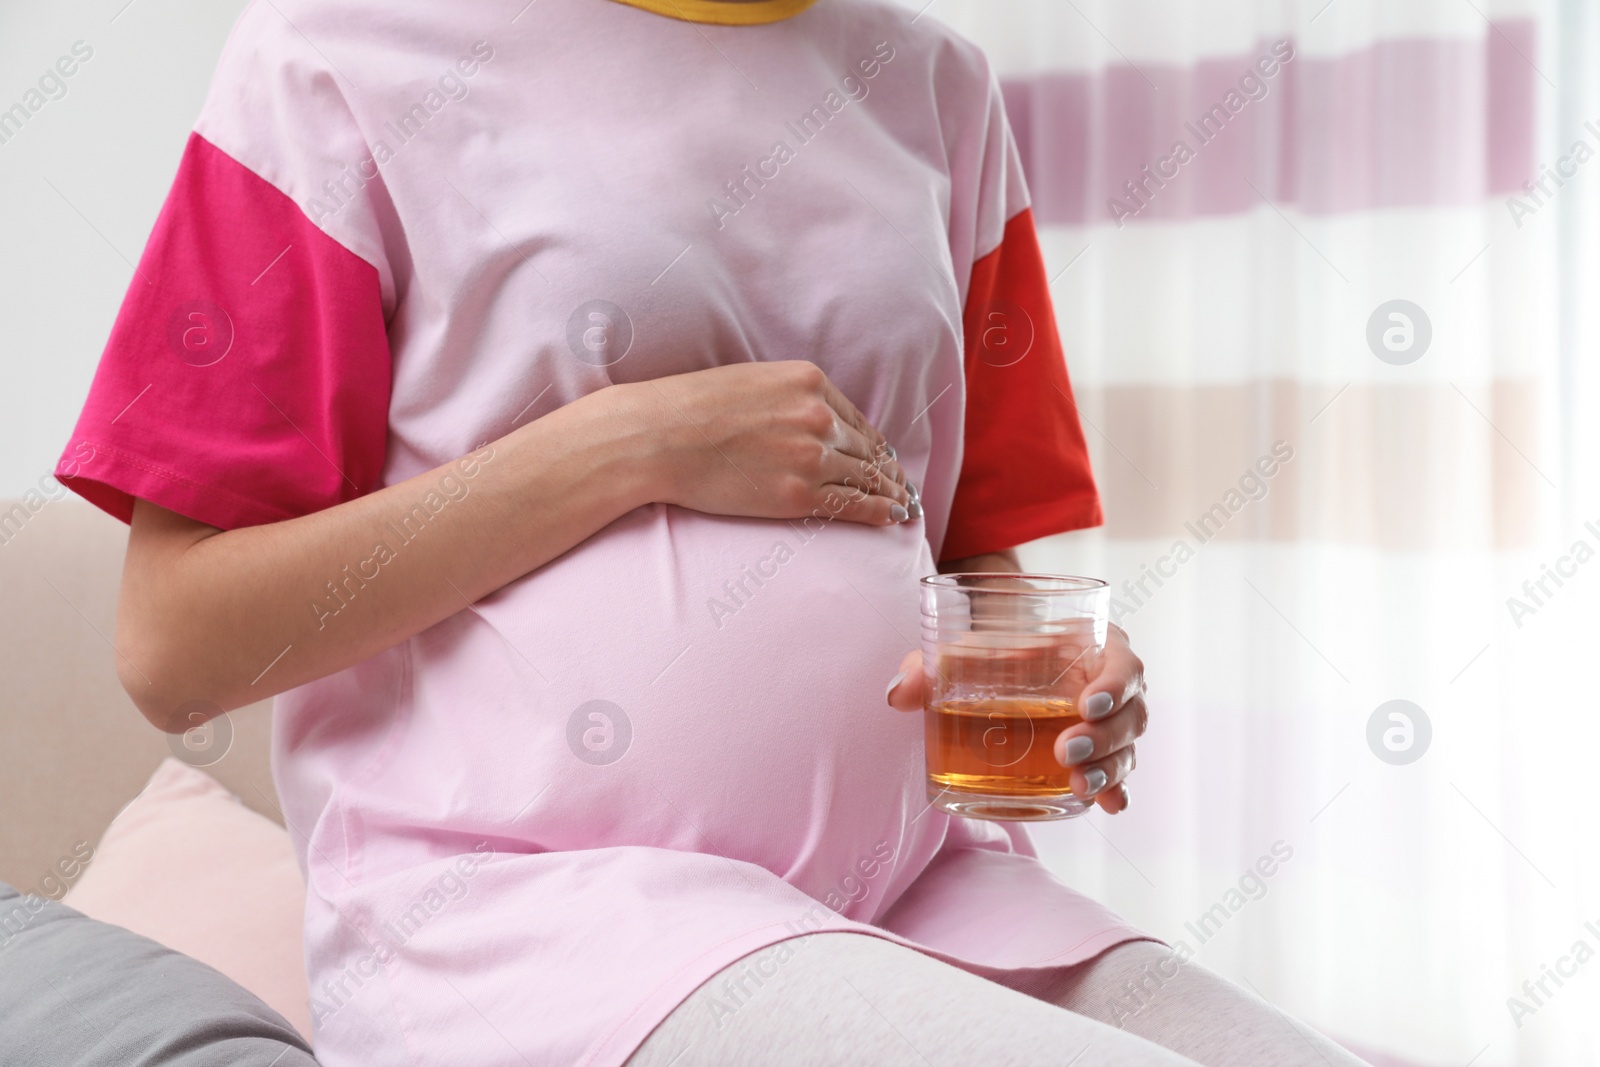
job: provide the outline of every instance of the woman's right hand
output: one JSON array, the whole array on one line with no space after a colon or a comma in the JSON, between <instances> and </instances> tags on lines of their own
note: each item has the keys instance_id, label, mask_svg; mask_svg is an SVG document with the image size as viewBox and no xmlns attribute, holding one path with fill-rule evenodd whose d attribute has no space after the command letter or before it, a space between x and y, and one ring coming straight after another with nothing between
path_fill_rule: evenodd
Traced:
<instances>
[{"instance_id":1,"label":"woman's right hand","mask_svg":"<svg viewBox=\"0 0 1600 1067\"><path fill-rule=\"evenodd\" d=\"M764 518L800 518L817 512L868 525L889 525L921 516L919 493L908 481L888 442L815 364L806 360L731 364L619 387L628 391L626 403L642 405L655 433L657 465L662 473L660 501L712 514Z\"/></svg>"}]
</instances>

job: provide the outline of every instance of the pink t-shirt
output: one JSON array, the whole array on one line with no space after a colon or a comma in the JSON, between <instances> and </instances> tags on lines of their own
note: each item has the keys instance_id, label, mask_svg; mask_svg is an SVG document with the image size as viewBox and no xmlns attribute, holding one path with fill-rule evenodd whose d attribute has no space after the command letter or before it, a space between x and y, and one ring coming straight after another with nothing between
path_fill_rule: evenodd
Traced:
<instances>
[{"instance_id":1,"label":"pink t-shirt","mask_svg":"<svg viewBox=\"0 0 1600 1067\"><path fill-rule=\"evenodd\" d=\"M59 469L66 484L122 519L138 496L225 530L306 515L461 458L368 552L350 561L306 607L326 627L498 459L490 441L593 390L740 360L814 359L886 435L922 491L925 519L881 530L821 513L794 523L717 517L655 503L626 514L560 558L371 660L278 697L274 723L276 781L308 882L306 945L319 1057L328 1065L536 1062L616 1067L685 995L729 962L808 929L854 930L890 938L981 972L1072 963L1140 934L1045 872L1020 826L951 819L927 806L920 718L887 710L882 687L918 634L916 579L951 559L1099 522L1099 508L1062 360L1023 180L993 76L980 52L933 21L879 0L824 0L774 22L703 26L605 0L509 4L276 0L250 5L236 27ZM722 999L729 1012L760 991L760 970Z\"/></svg>"}]
</instances>

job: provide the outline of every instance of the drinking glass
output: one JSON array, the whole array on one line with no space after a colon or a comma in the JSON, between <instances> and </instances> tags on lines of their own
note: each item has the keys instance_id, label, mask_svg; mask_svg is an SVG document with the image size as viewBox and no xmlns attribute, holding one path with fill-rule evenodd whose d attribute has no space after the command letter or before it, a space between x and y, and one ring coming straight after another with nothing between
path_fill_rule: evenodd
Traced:
<instances>
[{"instance_id":1,"label":"drinking glass","mask_svg":"<svg viewBox=\"0 0 1600 1067\"><path fill-rule=\"evenodd\" d=\"M1055 741L1063 730L1081 721L1078 696L1099 670L1108 626L1109 587L1095 578L1041 574L954 573L926 576L920 581L928 796L933 806L957 815L994 820L1053 820L1083 815L1093 801L1071 792L1070 771L1054 757Z\"/></svg>"}]
</instances>

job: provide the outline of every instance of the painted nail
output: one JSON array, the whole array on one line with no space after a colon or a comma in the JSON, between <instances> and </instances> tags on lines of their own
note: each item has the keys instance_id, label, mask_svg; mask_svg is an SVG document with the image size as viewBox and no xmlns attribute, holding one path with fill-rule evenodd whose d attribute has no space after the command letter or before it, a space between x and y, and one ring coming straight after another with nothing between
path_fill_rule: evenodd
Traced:
<instances>
[{"instance_id":1,"label":"painted nail","mask_svg":"<svg viewBox=\"0 0 1600 1067\"><path fill-rule=\"evenodd\" d=\"M915 519L921 518L923 514L923 510L919 500L913 498L906 507L910 518Z\"/></svg>"},{"instance_id":2,"label":"painted nail","mask_svg":"<svg viewBox=\"0 0 1600 1067\"><path fill-rule=\"evenodd\" d=\"M1084 704L1084 714L1087 719L1091 720L1100 719L1111 712L1113 704L1113 698L1109 692L1100 692L1093 694Z\"/></svg>"},{"instance_id":3,"label":"painted nail","mask_svg":"<svg viewBox=\"0 0 1600 1067\"><path fill-rule=\"evenodd\" d=\"M897 454L892 445L887 442L885 442L883 446L885 452L891 460L897 460Z\"/></svg>"},{"instance_id":4,"label":"painted nail","mask_svg":"<svg viewBox=\"0 0 1600 1067\"><path fill-rule=\"evenodd\" d=\"M892 504L890 513L892 520L897 523L906 521L910 517L907 508L899 504Z\"/></svg>"},{"instance_id":5,"label":"painted nail","mask_svg":"<svg viewBox=\"0 0 1600 1067\"><path fill-rule=\"evenodd\" d=\"M920 500L920 489L916 484L908 479L906 483L906 489L910 497L915 500Z\"/></svg>"},{"instance_id":6,"label":"painted nail","mask_svg":"<svg viewBox=\"0 0 1600 1067\"><path fill-rule=\"evenodd\" d=\"M1107 783L1107 776L1104 770L1095 768L1085 774L1085 779L1088 795L1093 796L1097 795L1104 790Z\"/></svg>"},{"instance_id":7,"label":"painted nail","mask_svg":"<svg viewBox=\"0 0 1600 1067\"><path fill-rule=\"evenodd\" d=\"M887 687L885 693L885 699L887 702L889 695L906 679L906 672L902 671L892 678Z\"/></svg>"},{"instance_id":8,"label":"painted nail","mask_svg":"<svg viewBox=\"0 0 1600 1067\"><path fill-rule=\"evenodd\" d=\"M1131 794L1129 788L1125 782L1120 786L1122 799L1122 811L1126 811L1131 802Z\"/></svg>"},{"instance_id":9,"label":"painted nail","mask_svg":"<svg viewBox=\"0 0 1600 1067\"><path fill-rule=\"evenodd\" d=\"M1094 742L1088 735L1078 735L1068 740L1064 747L1064 755L1063 766L1071 766L1083 762L1092 756L1094 748Z\"/></svg>"}]
</instances>

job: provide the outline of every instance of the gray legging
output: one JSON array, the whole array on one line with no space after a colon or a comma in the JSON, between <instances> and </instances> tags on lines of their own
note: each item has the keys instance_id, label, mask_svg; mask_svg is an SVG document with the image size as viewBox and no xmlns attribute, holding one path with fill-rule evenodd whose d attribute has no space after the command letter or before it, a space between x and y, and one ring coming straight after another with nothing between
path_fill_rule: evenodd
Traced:
<instances>
[{"instance_id":1,"label":"gray legging","mask_svg":"<svg viewBox=\"0 0 1600 1067\"><path fill-rule=\"evenodd\" d=\"M999 984L872 935L832 932L797 937L732 964L695 991L656 1029L628 1061L628 1067L833 1067L852 1063L880 1067L953 1067L957 1065L1095 1067L1191 1067L1198 1064L1234 1067L1359 1067L1363 1061L1245 990L1188 961L1179 965L1171 951L1151 941L1124 943L1085 963Z\"/></svg>"}]
</instances>

